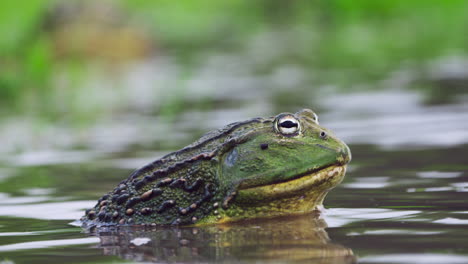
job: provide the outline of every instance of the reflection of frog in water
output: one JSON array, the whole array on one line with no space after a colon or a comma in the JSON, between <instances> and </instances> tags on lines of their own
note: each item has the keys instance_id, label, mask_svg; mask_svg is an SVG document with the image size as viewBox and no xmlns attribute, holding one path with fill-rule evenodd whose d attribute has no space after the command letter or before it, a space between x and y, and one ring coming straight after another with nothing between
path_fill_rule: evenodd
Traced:
<instances>
[{"instance_id":1,"label":"reflection of frog in water","mask_svg":"<svg viewBox=\"0 0 468 264\"><path fill-rule=\"evenodd\" d=\"M305 109L294 114L285 113L269 118L257 118L242 122L234 123L217 131L210 132L194 143L176 152L171 153L134 172L129 178L123 181L112 191L102 197L93 209L88 210L82 220L84 226L149 224L196 225L215 223L222 223L236 220L277 216L310 212L320 207L327 192L341 181L345 173L346 165L350 160L351 155L348 146L319 125L317 116L311 110Z\"/></svg>"},{"instance_id":2,"label":"reflection of frog in water","mask_svg":"<svg viewBox=\"0 0 468 264\"><path fill-rule=\"evenodd\" d=\"M276 262L327 263L355 263L356 259L351 249L331 243L325 230L326 224L324 220L312 215L303 215L269 219L244 221L236 223L197 227L120 227L117 231L114 227L100 228L97 234L101 241L101 245L106 255L116 255L122 258L134 261L184 263L217 263L224 262L233 263L251 261Z\"/></svg>"}]
</instances>

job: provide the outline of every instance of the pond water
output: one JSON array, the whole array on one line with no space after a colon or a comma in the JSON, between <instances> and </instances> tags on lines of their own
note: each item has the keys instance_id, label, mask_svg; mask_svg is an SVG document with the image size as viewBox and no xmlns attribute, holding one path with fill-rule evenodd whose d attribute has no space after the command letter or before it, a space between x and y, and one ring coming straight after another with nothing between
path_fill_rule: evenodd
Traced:
<instances>
[{"instance_id":1,"label":"pond water","mask_svg":"<svg viewBox=\"0 0 468 264\"><path fill-rule=\"evenodd\" d=\"M251 118L231 109L191 114L191 118L184 119L177 124L170 138L161 137L161 123L151 117L130 118L135 125L130 132L114 125L110 134L96 128L95 137L89 140L93 146L2 154L0 161L0 263L126 263L131 262L184 263L468 263L468 121L468 104L463 101L437 106L421 105L419 95L406 91L388 90L380 92L358 93L329 96L321 103L319 115L322 125L331 129L349 144L354 156L343 183L330 192L325 201L323 213L223 225L192 228L161 227L112 230L101 230L96 234L89 234L69 223L83 215L83 210L94 205L96 199L112 188L135 168L159 157L166 153L194 140L205 130L226 125L226 120ZM200 127L199 119L212 120L208 127ZM108 142L121 142L121 148ZM277 112L265 113L272 116Z\"/></svg>"}]
</instances>

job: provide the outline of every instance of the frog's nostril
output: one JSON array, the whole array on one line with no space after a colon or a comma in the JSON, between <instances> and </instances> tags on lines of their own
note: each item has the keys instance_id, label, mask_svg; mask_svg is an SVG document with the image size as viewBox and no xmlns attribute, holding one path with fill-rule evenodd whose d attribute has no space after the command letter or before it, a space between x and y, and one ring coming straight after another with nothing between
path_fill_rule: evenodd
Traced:
<instances>
[{"instance_id":1,"label":"frog's nostril","mask_svg":"<svg viewBox=\"0 0 468 264\"><path fill-rule=\"evenodd\" d=\"M325 131L321 131L320 134L320 138L325 139L327 138L327 133Z\"/></svg>"}]
</instances>

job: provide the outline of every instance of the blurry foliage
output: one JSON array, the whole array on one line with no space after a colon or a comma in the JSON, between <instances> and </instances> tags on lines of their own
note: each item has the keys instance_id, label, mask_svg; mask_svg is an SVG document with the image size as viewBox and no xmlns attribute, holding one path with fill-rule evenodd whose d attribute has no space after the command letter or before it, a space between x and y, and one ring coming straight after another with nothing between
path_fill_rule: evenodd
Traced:
<instances>
[{"instance_id":1,"label":"blurry foliage","mask_svg":"<svg viewBox=\"0 0 468 264\"><path fill-rule=\"evenodd\" d=\"M0 31L1 35L0 40L0 102L3 108L18 110L19 106L19 101L24 100L32 94L43 94L47 88L47 83L51 76L51 67L52 61L50 56L51 51L47 41L40 33L40 25L47 7L47 0L31 0L26 4L15 1L3 1L0 10Z\"/></svg>"},{"instance_id":2,"label":"blurry foliage","mask_svg":"<svg viewBox=\"0 0 468 264\"><path fill-rule=\"evenodd\" d=\"M315 72L320 71L321 79L349 88L348 82L384 78L389 70L395 69L409 61L419 63L441 56L466 54L468 47L468 2L463 0L442 1L438 0L413 1L399 0L385 1L361 0L285 1L274 0L224 1L207 0L193 1L189 0L171 1L120 0L102 3L116 4L127 16L122 23L128 23L114 32L125 35L122 39L138 47L131 39L133 35L127 31L127 27L144 28L149 32L154 52L163 52L171 55L186 68L197 67L195 61L202 61L205 54L216 51L243 51L255 36L264 32L283 32L272 45L284 47L282 52L268 62L261 71L266 71L280 64L289 63L299 64ZM60 117L64 112L78 115L73 119L80 120L96 114L97 107L84 106L78 103L84 92L80 90L80 79L86 77L87 62L95 60L95 53L63 56L59 51L52 34L45 26L55 6L77 1L30 0L26 2L4 1L0 10L0 111L7 113L37 113L52 119ZM71 80L65 87L57 87L54 77L58 71ZM171 99L164 111L171 113L182 107L182 103ZM116 46L119 40L106 36L107 41L98 47ZM126 51L115 49L120 54ZM102 31L96 31L98 35L103 35ZM114 64L115 60L110 59L110 64ZM174 89L180 93L184 89Z\"/></svg>"},{"instance_id":3,"label":"blurry foliage","mask_svg":"<svg viewBox=\"0 0 468 264\"><path fill-rule=\"evenodd\" d=\"M325 41L328 45L323 45L324 53L331 55L324 61L332 66L343 65L353 66L357 65L368 67L376 72L390 61L403 62L407 60L424 60L451 53L457 54L462 51L466 52L468 38L463 33L468 23L468 18L464 15L468 10L468 4L464 1L353 1L341 0L335 2L333 18L336 24L335 28Z\"/></svg>"}]
</instances>

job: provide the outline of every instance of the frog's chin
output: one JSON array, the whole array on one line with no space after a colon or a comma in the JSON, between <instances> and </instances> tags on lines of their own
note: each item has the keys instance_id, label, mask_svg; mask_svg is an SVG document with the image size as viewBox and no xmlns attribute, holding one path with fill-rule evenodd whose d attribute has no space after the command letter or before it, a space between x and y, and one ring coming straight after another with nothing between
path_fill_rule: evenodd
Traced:
<instances>
[{"instance_id":1,"label":"frog's chin","mask_svg":"<svg viewBox=\"0 0 468 264\"><path fill-rule=\"evenodd\" d=\"M248 188L239 190L243 192L250 192L254 193L260 197L278 197L299 194L306 191L315 190L315 192L320 192L320 190L328 191L341 182L346 172L346 165L338 164L334 164L323 168L306 173L298 177L287 181L265 185Z\"/></svg>"},{"instance_id":2,"label":"frog's chin","mask_svg":"<svg viewBox=\"0 0 468 264\"><path fill-rule=\"evenodd\" d=\"M340 183L344 177L346 170L346 165L338 164L334 164L302 174L291 180L247 188L239 189L230 209L231 213L226 219L218 220L218 222L222 222L261 217L272 217L284 215L309 213L318 210L322 207L323 201L328 191Z\"/></svg>"}]
</instances>

